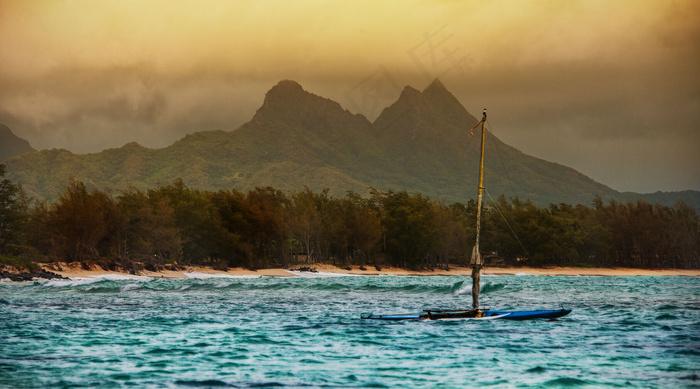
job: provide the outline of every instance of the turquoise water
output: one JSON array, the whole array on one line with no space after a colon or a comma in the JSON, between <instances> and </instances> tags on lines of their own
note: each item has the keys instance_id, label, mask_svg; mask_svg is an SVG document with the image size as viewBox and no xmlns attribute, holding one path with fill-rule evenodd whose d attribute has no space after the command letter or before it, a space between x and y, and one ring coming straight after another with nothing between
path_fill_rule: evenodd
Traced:
<instances>
[{"instance_id":1,"label":"turquoise water","mask_svg":"<svg viewBox=\"0 0 700 389\"><path fill-rule=\"evenodd\" d=\"M700 387L700 279L685 277L601 277L501 276L482 277L482 304L501 309L559 308L561 303L575 311L558 321L508 321L504 320L393 322L360 320L361 313L416 313L425 308L461 308L470 304L470 281L457 277L383 277L154 279L54 281L26 283L0 282L0 387L107 387L195 388L200 387L566 387Z\"/></svg>"}]
</instances>

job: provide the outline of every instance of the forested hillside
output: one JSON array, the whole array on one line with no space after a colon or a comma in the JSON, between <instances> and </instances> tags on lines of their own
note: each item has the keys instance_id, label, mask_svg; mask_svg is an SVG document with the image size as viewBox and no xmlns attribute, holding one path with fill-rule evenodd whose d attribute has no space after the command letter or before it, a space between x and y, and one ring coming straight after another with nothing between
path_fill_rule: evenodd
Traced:
<instances>
[{"instance_id":1,"label":"forested hillside","mask_svg":"<svg viewBox=\"0 0 700 389\"><path fill-rule=\"evenodd\" d=\"M343 196L348 190L368 196L371 188L422 194L434 199L463 203L475 197L479 148L469 130L477 121L437 79L422 92L407 86L396 102L385 109L373 124L361 115L352 114L333 101L307 92L297 82L284 80L269 90L262 105L251 120L233 131L206 131L193 133L162 149L150 149L134 143L92 154L78 155L65 150L45 150L13 157L6 161L8 179L21 183L26 193L33 198L55 201L71 179L82 181L89 188L116 192L131 187L144 190L169 183L179 178L189 187L209 191L233 189L246 192L257 187L271 186L283 191L302 190L305 186L317 192L327 189L332 196ZM693 191L645 195L618 192L589 178L573 169L527 155L504 143L488 132L486 148L485 186L493 199L502 194L509 198L529 199L538 206L562 203L590 205L594 196L622 201L646 198L670 206L680 199L695 207L700 207L700 193Z\"/></svg>"}]
</instances>

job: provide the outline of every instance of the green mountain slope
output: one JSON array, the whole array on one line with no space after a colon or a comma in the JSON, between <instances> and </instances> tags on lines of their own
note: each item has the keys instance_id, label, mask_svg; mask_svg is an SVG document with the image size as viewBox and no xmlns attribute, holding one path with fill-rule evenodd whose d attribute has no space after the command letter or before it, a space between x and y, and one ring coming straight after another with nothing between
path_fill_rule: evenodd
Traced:
<instances>
[{"instance_id":1,"label":"green mountain slope","mask_svg":"<svg viewBox=\"0 0 700 389\"><path fill-rule=\"evenodd\" d=\"M71 177L101 188L117 190L132 186L143 189L169 183L179 177L190 187L211 190L236 188L243 191L266 185L285 190L300 189L307 186L316 192L328 187L332 194L343 195L349 190L367 194L369 186L384 190L408 190L451 202L465 202L476 196L479 136L471 137L469 130L477 121L437 79L422 92L407 86L397 101L389 107L371 124L363 115L352 114L333 101L307 92L296 82L286 80L280 82L267 93L263 104L250 121L233 131L208 131L193 133L162 149L149 149L134 143L92 154L77 155L64 150L48 150L12 157L6 161L8 178L20 182L31 196L55 200ZM594 195L624 200L647 196L617 192L567 167L527 155L505 144L489 133L487 137L485 179L486 189L494 198L501 194L532 199L538 206L561 202L590 204ZM653 194L653 199L671 205L681 197L696 208L700 207L700 192L689 191L676 194Z\"/></svg>"},{"instance_id":2,"label":"green mountain slope","mask_svg":"<svg viewBox=\"0 0 700 389\"><path fill-rule=\"evenodd\" d=\"M478 122L439 81L435 81L422 92L409 87L405 89L396 103L384 110L375 122L375 126L382 134L388 155L405 165L405 174L418 180L421 184L416 189L450 201L463 201L475 195L478 177L479 137L470 135L470 129ZM617 192L567 167L529 156L502 142L488 132L486 141L485 160L485 187L494 198L500 194L532 199L537 205L562 202L589 204L596 194L606 197L614 197Z\"/></svg>"}]
</instances>

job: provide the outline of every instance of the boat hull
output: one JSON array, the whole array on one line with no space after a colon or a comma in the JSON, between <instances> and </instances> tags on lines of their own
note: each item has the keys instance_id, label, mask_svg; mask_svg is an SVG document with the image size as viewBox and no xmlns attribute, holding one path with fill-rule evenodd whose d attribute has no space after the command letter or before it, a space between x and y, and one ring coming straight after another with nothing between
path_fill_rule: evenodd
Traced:
<instances>
[{"instance_id":1,"label":"boat hull","mask_svg":"<svg viewBox=\"0 0 700 389\"><path fill-rule=\"evenodd\" d=\"M565 316L571 313L571 309L560 309L558 310L543 310L521 311L488 311L488 316L495 315L502 315L509 314L502 318L505 320L520 320L543 319L554 319Z\"/></svg>"},{"instance_id":2,"label":"boat hull","mask_svg":"<svg viewBox=\"0 0 700 389\"><path fill-rule=\"evenodd\" d=\"M506 311L484 310L479 315L475 315L473 312L468 310L462 311L457 310L453 311L426 311L427 313L419 315L376 315L372 314L360 316L364 319L393 321L416 320L426 320L483 319L488 319L521 320L544 319L555 319L569 314L572 309L560 309L558 310L542 310L520 311Z\"/></svg>"}]
</instances>

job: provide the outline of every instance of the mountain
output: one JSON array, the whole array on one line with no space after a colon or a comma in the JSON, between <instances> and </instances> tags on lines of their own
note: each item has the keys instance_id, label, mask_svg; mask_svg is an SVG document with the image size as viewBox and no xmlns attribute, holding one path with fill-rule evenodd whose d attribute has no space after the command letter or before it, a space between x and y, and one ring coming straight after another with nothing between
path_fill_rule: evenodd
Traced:
<instances>
[{"instance_id":1,"label":"mountain","mask_svg":"<svg viewBox=\"0 0 700 389\"><path fill-rule=\"evenodd\" d=\"M348 190L366 193L368 184L379 186L385 181L373 179L374 176L390 178L397 174L396 170L384 170L385 159L376 138L373 126L364 116L352 114L337 103L305 91L298 83L286 80L280 82L267 93L263 104L250 121L233 131L206 131L190 134L163 149L148 149L134 142L117 149L108 149L98 153L77 155L65 150L48 150L7 160L7 176L14 181L20 181L29 195L55 200L71 177L100 188L122 189L129 185L142 189L169 183L179 176L188 186L210 190L235 188L246 191L258 186L273 186L280 189L300 189L305 185L317 192L327 187L334 193L342 195Z\"/></svg>"},{"instance_id":2,"label":"mountain","mask_svg":"<svg viewBox=\"0 0 700 389\"><path fill-rule=\"evenodd\" d=\"M451 202L465 202L476 195L479 151L479 137L470 135L470 129L477 121L437 79L422 92L410 87L405 88L395 103L385 109L372 124L364 116L347 111L336 102L307 92L295 81L283 80L268 91L263 103L251 120L233 131L206 131L189 134L166 148L150 149L134 143L92 154L77 155L65 150L48 150L12 157L6 161L8 178L21 182L29 195L55 200L72 177L93 186L118 190L131 186L144 189L171 182L179 176L188 186L207 190L234 189L246 191L258 186L270 186L285 190L302 189L305 185L316 192L328 187L331 194L342 196L349 190L366 194L369 187L385 190L408 190ZM595 194L607 199L633 200L646 197L671 205L680 198L700 209L700 192L661 193L646 195L618 192L570 168L527 155L502 142L489 132L487 136L485 183L488 195L527 198L540 206L552 203L591 204Z\"/></svg>"},{"instance_id":3,"label":"mountain","mask_svg":"<svg viewBox=\"0 0 700 389\"><path fill-rule=\"evenodd\" d=\"M479 155L479 136L470 136L470 129L478 122L444 86L438 79L421 92L407 86L396 102L384 110L374 123L381 135L389 156L405 167L405 175L415 178L419 182L415 189L452 202L472 197L476 191L478 177ZM485 155L485 187L494 199L501 194L531 199L535 203L543 205L560 202L589 204L596 194L607 198L614 197L617 192L567 167L527 155L507 145L488 132ZM409 188L412 181L398 182Z\"/></svg>"},{"instance_id":4,"label":"mountain","mask_svg":"<svg viewBox=\"0 0 700 389\"><path fill-rule=\"evenodd\" d=\"M27 140L17 137L6 125L0 124L0 161L1 161L13 156L36 151L36 150L32 148Z\"/></svg>"}]
</instances>

